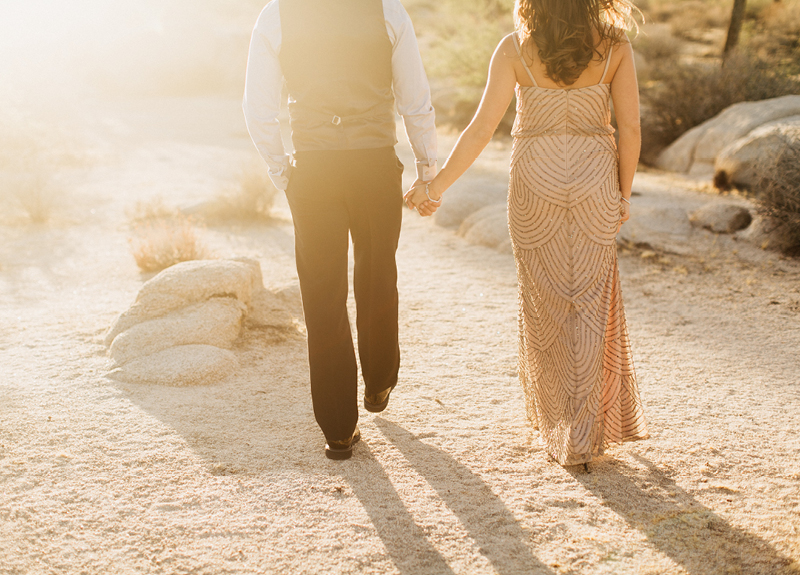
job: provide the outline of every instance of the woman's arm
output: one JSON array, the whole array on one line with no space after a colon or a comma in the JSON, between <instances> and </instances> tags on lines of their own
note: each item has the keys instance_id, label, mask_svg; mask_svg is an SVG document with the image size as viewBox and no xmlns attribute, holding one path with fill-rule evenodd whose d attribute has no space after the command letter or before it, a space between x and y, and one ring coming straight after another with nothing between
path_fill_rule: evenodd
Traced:
<instances>
[{"instance_id":1,"label":"woman's arm","mask_svg":"<svg viewBox=\"0 0 800 575\"><path fill-rule=\"evenodd\" d=\"M439 174L429 185L429 195L434 200L440 200L442 195L474 162L492 138L512 99L516 85L516 79L513 63L518 57L512 39L509 35L499 44L492 57L488 81L478 111L468 127L463 131L450 155ZM405 195L410 207L416 207L421 215L431 215L435 210L436 204L430 204L425 193L425 186L418 186Z\"/></svg>"},{"instance_id":2,"label":"woman's arm","mask_svg":"<svg viewBox=\"0 0 800 575\"><path fill-rule=\"evenodd\" d=\"M626 200L630 200L633 180L639 160L641 145L640 112L639 107L639 93L632 48L630 42L624 41L619 48L622 53L622 58L611 83L611 92L617 123L619 135L619 181L622 197ZM622 221L628 220L630 216L630 204L622 200Z\"/></svg>"}]
</instances>

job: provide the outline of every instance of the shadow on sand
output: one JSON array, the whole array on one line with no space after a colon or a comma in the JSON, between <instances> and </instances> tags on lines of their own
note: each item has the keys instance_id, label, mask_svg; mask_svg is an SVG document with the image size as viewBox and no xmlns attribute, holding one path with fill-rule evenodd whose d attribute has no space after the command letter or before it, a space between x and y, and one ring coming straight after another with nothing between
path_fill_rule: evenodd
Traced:
<instances>
[{"instance_id":1,"label":"shadow on sand","mask_svg":"<svg viewBox=\"0 0 800 575\"><path fill-rule=\"evenodd\" d=\"M465 528L483 556L490 562L494 571L500 575L521 574L553 574L552 570L533 555L529 545L530 537L504 503L479 476L448 453L421 441L405 429L378 416L374 423L388 440L401 452L411 467L425 479ZM397 539L403 524L408 524L409 530L419 532L419 528L405 509L385 472L376 460L374 473L357 475L343 474L372 519L383 541L402 573L452 573L440 555L428 563L408 563L410 550L407 546L407 536ZM417 540L424 540L423 547L431 546L420 532ZM387 521L387 516L395 518L398 513L401 520Z\"/></svg>"},{"instance_id":2,"label":"shadow on sand","mask_svg":"<svg viewBox=\"0 0 800 575\"><path fill-rule=\"evenodd\" d=\"M592 473L588 474L578 467L567 468L571 475L607 507L622 518L632 527L642 532L653 547L670 558L692 575L740 573L751 575L764 574L791 573L790 561L763 539L738 527L732 525L696 500L663 471L659 469L650 461L640 456L632 455L644 469L634 468L619 460L601 459L593 467Z\"/></svg>"},{"instance_id":3,"label":"shadow on sand","mask_svg":"<svg viewBox=\"0 0 800 575\"><path fill-rule=\"evenodd\" d=\"M397 492L390 478L379 461L375 457L366 442L362 441L357 447L355 456L361 464L357 467L350 465L341 466L341 476L349 485L368 515L394 565L402 575L416 575L420 574L445 575L454 573L445 559L432 544L423 530L416 522Z\"/></svg>"}]
</instances>

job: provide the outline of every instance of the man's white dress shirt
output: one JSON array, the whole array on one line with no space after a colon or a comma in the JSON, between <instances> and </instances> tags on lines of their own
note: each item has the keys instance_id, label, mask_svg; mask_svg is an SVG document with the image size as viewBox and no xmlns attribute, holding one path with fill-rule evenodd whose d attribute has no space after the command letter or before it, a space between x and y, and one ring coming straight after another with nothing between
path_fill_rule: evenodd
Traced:
<instances>
[{"instance_id":1,"label":"man's white dress shirt","mask_svg":"<svg viewBox=\"0 0 800 575\"><path fill-rule=\"evenodd\" d=\"M279 0L272 0L261 12L251 38L243 106L248 131L260 154L268 164L270 177L278 189L286 190L290 158L283 145L279 120L283 79L279 58L282 37L279 4ZM435 178L437 167L437 140L434 110L431 103L430 87L423 67L415 34L410 18L399 0L382 0L386 27L392 46L392 63L393 85L397 111L402 117L416 160L417 178L427 181Z\"/></svg>"}]
</instances>

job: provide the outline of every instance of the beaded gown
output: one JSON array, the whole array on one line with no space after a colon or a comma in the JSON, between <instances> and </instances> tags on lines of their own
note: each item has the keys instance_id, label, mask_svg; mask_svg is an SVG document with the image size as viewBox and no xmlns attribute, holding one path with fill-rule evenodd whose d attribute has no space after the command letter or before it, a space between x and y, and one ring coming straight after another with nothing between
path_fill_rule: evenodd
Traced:
<instances>
[{"instance_id":1,"label":"beaded gown","mask_svg":"<svg viewBox=\"0 0 800 575\"><path fill-rule=\"evenodd\" d=\"M563 466L585 463L603 452L607 444L647 438L647 430L636 379L620 288L616 243L621 201L618 179L618 157L610 119L610 85L604 84L610 53L600 84L574 89L539 88L523 57L515 34L516 49L534 86L517 86L517 115L514 125L509 194L509 225L519 282L519 374L524 391L528 418L540 432L546 451Z\"/></svg>"}]
</instances>

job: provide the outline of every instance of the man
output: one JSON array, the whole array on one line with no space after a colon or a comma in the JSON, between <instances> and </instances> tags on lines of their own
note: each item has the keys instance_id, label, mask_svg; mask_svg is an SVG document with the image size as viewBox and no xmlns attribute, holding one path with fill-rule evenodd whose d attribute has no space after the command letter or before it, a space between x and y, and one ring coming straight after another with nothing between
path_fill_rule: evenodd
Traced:
<instances>
[{"instance_id":1,"label":"man","mask_svg":"<svg viewBox=\"0 0 800 575\"><path fill-rule=\"evenodd\" d=\"M244 103L247 126L276 186L286 192L294 223L296 260L307 328L312 398L315 416L326 439L325 454L332 459L348 459L358 439L357 366L346 306L348 290L348 234L352 237L355 264L354 283L357 313L358 351L365 385L364 408L375 413L386 408L399 371L397 270L395 260L402 215L402 166L393 150L396 142L395 107L402 117L417 161L417 183L430 180L436 175L437 142L429 88L411 21L399 0L273 0L262 10L251 39ZM284 79L288 90L294 162L284 149L278 118Z\"/></svg>"}]
</instances>

